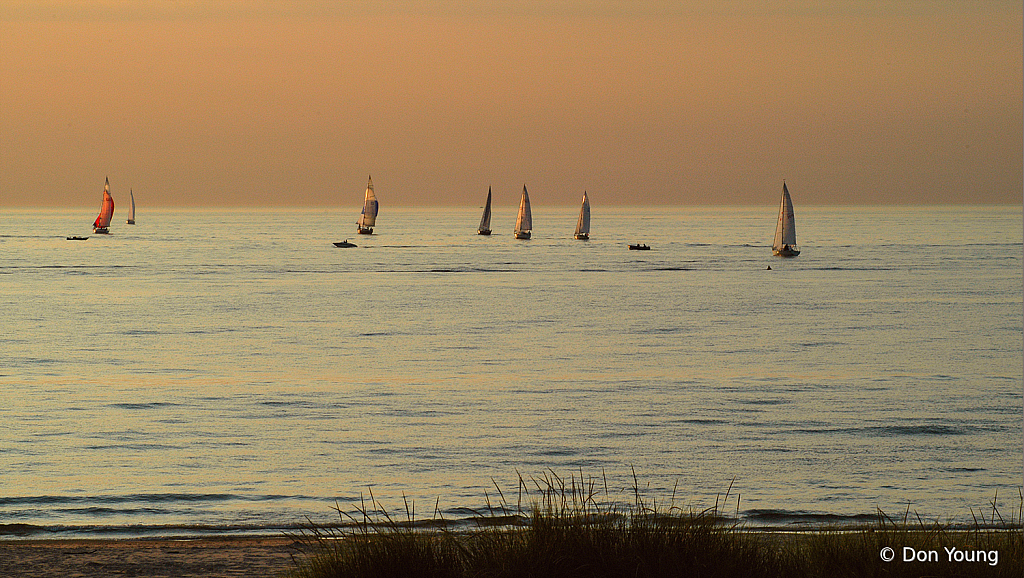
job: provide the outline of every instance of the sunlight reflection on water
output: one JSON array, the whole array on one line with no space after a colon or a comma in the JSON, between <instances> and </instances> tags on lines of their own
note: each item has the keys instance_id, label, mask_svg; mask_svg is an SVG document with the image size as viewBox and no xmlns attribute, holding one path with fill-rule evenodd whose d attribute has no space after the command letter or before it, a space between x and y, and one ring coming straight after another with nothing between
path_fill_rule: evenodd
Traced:
<instances>
[{"instance_id":1,"label":"sunlight reflection on water","mask_svg":"<svg viewBox=\"0 0 1024 578\"><path fill-rule=\"evenodd\" d=\"M518 477L545 473L603 475L620 491L632 485L632 467L649 490L669 495L678 482L687 503L709 505L733 480L744 510L856 516L912 506L924 515L960 516L1019 485L1021 349L1021 214L1019 209L797 209L803 255L790 261L770 258L771 211L759 209L667 209L635 222L629 210L595 208L592 241L572 241L573 210L535 209L535 239L518 243L508 234L475 236L476 210L443 210L451 219L437 229L439 210L409 209L382 213L375 236L358 238L356 249L335 249L330 241L356 237L338 212L286 211L268 228L265 213L156 211L107 237L69 243L63 237L81 231L81 214L26 211L20 235L0 237L9 259L0 267L0 306L8 330L0 338L4 434L0 447L0 521L35 524L287 524L331 514L335 498L348 504L366 489L397 508L406 494L424 506L481 508L495 484L515 489ZM950 241L943 226L952 215L965 219L966 238ZM654 247L641 256L624 248L639 237ZM154 496L180 496L153 508ZM495 210L494 223L510 218L507 210Z\"/></svg>"}]
</instances>

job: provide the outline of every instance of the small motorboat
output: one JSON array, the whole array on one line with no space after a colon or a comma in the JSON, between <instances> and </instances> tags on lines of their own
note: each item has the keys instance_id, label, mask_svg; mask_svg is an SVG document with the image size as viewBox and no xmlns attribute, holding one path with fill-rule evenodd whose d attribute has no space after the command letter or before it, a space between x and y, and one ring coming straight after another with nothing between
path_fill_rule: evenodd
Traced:
<instances>
[{"instance_id":1,"label":"small motorboat","mask_svg":"<svg viewBox=\"0 0 1024 578\"><path fill-rule=\"evenodd\" d=\"M66 239L70 241L81 241L86 240L90 237L72 236L68 236Z\"/></svg>"},{"instance_id":2,"label":"small motorboat","mask_svg":"<svg viewBox=\"0 0 1024 578\"><path fill-rule=\"evenodd\" d=\"M349 242L346 238L346 240L339 242L335 242L333 243L336 247L347 248L357 247L357 245L353 243Z\"/></svg>"},{"instance_id":3,"label":"small motorboat","mask_svg":"<svg viewBox=\"0 0 1024 578\"><path fill-rule=\"evenodd\" d=\"M631 244L628 246L629 250L650 250L649 246L645 244Z\"/></svg>"}]
</instances>

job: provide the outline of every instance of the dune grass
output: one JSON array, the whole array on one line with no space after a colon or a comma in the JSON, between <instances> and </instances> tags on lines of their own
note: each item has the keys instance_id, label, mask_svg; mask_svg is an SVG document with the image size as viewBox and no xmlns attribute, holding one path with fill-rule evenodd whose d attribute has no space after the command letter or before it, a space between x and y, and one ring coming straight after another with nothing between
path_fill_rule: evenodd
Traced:
<instances>
[{"instance_id":1,"label":"dune grass","mask_svg":"<svg viewBox=\"0 0 1024 578\"><path fill-rule=\"evenodd\" d=\"M1024 535L1021 524L1024 505L1005 521L994 505L988 517L975 513L975 526L963 529L910 517L910 511L895 519L880 512L875 526L854 530L834 528L795 533L745 530L723 515L728 491L710 508L698 511L684 510L671 503L662 509L644 499L635 478L631 503L626 507L602 506L597 496L608 497L607 486L596 479L573 475L567 480L550 472L539 478L520 479L516 505L512 507L496 484L498 504L476 520L476 528L455 530L435 506L433 518L416 521L414 509L407 501L403 519L397 520L372 496L352 513L337 510L344 524L336 527L311 526L300 537L312 554L290 574L291 578L421 577L442 578L598 577L813 577L1024 576ZM891 547L894 559L886 563L881 557ZM912 548L914 561L903 561L908 548Z\"/></svg>"}]
</instances>

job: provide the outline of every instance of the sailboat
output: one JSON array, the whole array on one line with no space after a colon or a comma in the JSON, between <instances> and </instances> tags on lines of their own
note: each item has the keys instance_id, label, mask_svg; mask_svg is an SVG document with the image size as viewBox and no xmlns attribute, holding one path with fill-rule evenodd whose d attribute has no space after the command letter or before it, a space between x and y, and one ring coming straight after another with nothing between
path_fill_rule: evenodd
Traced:
<instances>
[{"instance_id":1,"label":"sailboat","mask_svg":"<svg viewBox=\"0 0 1024 578\"><path fill-rule=\"evenodd\" d=\"M93 225L95 234L109 234L108 228L110 224L114 210L114 203L109 191L109 178L106 177L100 211Z\"/></svg>"},{"instance_id":2,"label":"sailboat","mask_svg":"<svg viewBox=\"0 0 1024 578\"><path fill-rule=\"evenodd\" d=\"M378 202L373 190L372 178L368 177L368 182L365 194L364 203L360 218L357 222L357 232L360 234L372 234L375 221L378 211Z\"/></svg>"},{"instance_id":3,"label":"sailboat","mask_svg":"<svg viewBox=\"0 0 1024 578\"><path fill-rule=\"evenodd\" d=\"M530 239L532 232L532 216L529 197L526 186L524 184L523 192L514 231L514 235L516 239Z\"/></svg>"},{"instance_id":4,"label":"sailboat","mask_svg":"<svg viewBox=\"0 0 1024 578\"><path fill-rule=\"evenodd\" d=\"M772 249L775 256L788 257L795 257L801 253L797 246L793 204L787 187L784 181L783 192L779 212L777 227Z\"/></svg>"},{"instance_id":5,"label":"sailboat","mask_svg":"<svg viewBox=\"0 0 1024 578\"><path fill-rule=\"evenodd\" d=\"M573 238L580 240L589 240L590 222L590 204L586 192L584 192L580 213Z\"/></svg>"},{"instance_id":6,"label":"sailboat","mask_svg":"<svg viewBox=\"0 0 1024 578\"><path fill-rule=\"evenodd\" d=\"M130 188L130 203L128 215L126 222L126 224L135 225L135 204L133 192Z\"/></svg>"},{"instance_id":7,"label":"sailboat","mask_svg":"<svg viewBox=\"0 0 1024 578\"><path fill-rule=\"evenodd\" d=\"M492 199L491 188L489 187L488 193L485 205L478 229L478 234L483 235L490 235L491 233L490 223L491 217L491 201Z\"/></svg>"}]
</instances>

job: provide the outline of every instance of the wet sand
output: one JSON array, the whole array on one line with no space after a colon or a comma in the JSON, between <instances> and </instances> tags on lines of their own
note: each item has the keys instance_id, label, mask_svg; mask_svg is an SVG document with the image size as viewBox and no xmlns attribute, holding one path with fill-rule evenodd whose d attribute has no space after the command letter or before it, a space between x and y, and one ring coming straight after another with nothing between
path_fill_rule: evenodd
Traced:
<instances>
[{"instance_id":1,"label":"wet sand","mask_svg":"<svg viewBox=\"0 0 1024 578\"><path fill-rule=\"evenodd\" d=\"M0 541L0 576L8 577L63 578L124 576L145 577L271 577L280 576L297 567L295 562L306 558L302 544L289 537L219 537L194 539L56 540L34 540Z\"/></svg>"}]
</instances>

